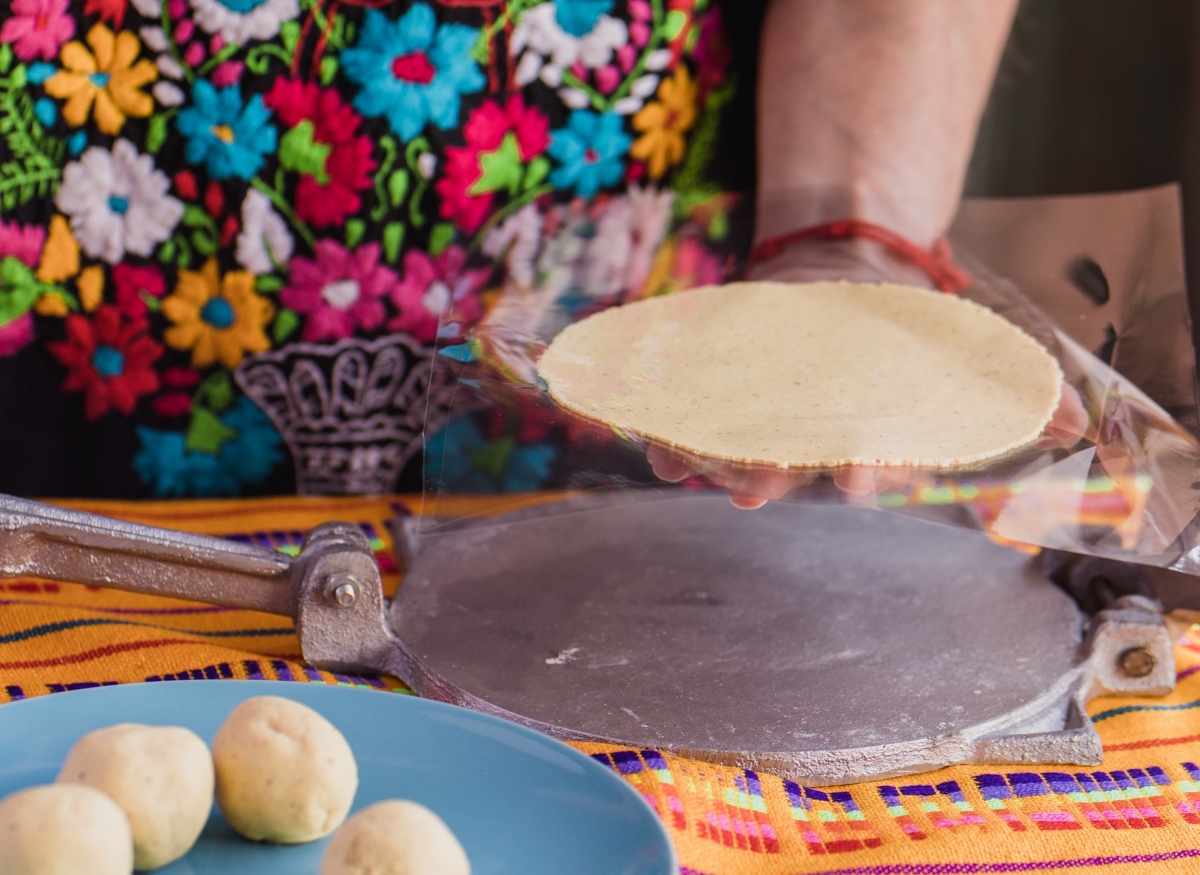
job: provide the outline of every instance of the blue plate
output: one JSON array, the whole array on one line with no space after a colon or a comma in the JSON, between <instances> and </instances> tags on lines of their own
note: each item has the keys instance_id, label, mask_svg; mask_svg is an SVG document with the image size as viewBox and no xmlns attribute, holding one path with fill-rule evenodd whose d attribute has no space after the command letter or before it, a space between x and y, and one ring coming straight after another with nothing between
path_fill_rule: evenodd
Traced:
<instances>
[{"instance_id":1,"label":"blue plate","mask_svg":"<svg viewBox=\"0 0 1200 875\"><path fill-rule=\"evenodd\" d=\"M229 711L246 698L267 694L291 698L319 711L345 734L357 758L360 780L354 810L390 797L416 800L438 813L458 836L470 858L473 875L516 873L523 875L676 875L679 866L665 828L647 803L623 779L581 753L546 736L505 721L460 708L403 695L334 686L231 680L124 685L57 694L0 706L0 797L27 786L52 782L69 748L84 732L121 722L183 725L209 742ZM244 841L234 834L215 810L200 841L185 858L157 872L166 875L316 875L326 841L299 846L269 846Z\"/></svg>"}]
</instances>

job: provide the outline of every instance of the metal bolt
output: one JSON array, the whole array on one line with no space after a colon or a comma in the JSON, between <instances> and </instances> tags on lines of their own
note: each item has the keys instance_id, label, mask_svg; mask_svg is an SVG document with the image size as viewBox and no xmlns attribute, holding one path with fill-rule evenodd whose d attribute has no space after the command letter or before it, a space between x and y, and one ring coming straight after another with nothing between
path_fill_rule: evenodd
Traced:
<instances>
[{"instance_id":1,"label":"metal bolt","mask_svg":"<svg viewBox=\"0 0 1200 875\"><path fill-rule=\"evenodd\" d=\"M343 608L350 607L356 602L359 592L357 582L351 575L341 574L333 577L330 581L327 591L329 599L336 605Z\"/></svg>"},{"instance_id":2,"label":"metal bolt","mask_svg":"<svg viewBox=\"0 0 1200 875\"><path fill-rule=\"evenodd\" d=\"M1119 664L1122 671L1127 675L1134 678L1141 678L1150 675L1154 670L1157 664L1157 659L1151 651L1144 647L1136 647L1124 651L1119 658Z\"/></svg>"}]
</instances>

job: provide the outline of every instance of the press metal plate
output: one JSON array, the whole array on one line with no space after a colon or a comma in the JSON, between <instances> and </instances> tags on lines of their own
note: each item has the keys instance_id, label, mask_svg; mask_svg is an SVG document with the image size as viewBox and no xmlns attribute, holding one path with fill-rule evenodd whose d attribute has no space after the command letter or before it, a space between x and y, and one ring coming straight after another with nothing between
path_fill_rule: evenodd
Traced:
<instances>
[{"instance_id":1,"label":"press metal plate","mask_svg":"<svg viewBox=\"0 0 1200 875\"><path fill-rule=\"evenodd\" d=\"M1085 617L1030 558L975 534L893 514L847 506L774 503L754 512L736 511L722 493L676 493L650 501L622 496L552 504L493 518L459 521L418 536L411 568L390 608L390 625L420 666L408 680L439 698L481 701L563 737L608 740L768 768L821 784L925 769L961 761L1099 761L1099 741L1079 706L1086 691Z\"/></svg>"}]
</instances>

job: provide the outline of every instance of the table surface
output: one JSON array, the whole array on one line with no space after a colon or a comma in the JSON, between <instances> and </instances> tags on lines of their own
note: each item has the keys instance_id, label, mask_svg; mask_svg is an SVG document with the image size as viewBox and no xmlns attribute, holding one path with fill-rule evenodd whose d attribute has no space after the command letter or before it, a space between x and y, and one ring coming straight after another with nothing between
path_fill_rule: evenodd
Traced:
<instances>
[{"instance_id":1,"label":"table surface","mask_svg":"<svg viewBox=\"0 0 1200 875\"><path fill-rule=\"evenodd\" d=\"M1102 766L971 766L840 788L808 789L766 774L686 760L661 752L592 744L576 745L629 780L662 816L677 847L685 875L800 875L913 875L1072 871L1186 873L1200 869L1200 627L1185 632L1176 646L1178 687L1160 700L1108 698L1094 700L1089 709L1105 743L1106 759ZM261 677L282 682L339 683L403 692L398 680L334 675L304 665L290 620L282 617L60 583L0 580L0 702L105 684ZM295 551L306 529L335 518L362 525L371 539L388 589L399 584L385 522L403 507L419 511L419 499L404 497L332 499L294 498L149 503L69 502L71 506L148 524L234 538ZM443 500L438 515L485 512L498 506L495 498Z\"/></svg>"}]
</instances>

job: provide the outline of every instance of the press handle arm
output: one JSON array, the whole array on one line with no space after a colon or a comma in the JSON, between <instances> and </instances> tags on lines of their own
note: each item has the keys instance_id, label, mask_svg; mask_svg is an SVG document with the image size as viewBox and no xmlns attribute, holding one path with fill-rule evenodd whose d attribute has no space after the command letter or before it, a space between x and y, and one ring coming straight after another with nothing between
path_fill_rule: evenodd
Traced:
<instances>
[{"instance_id":1,"label":"press handle arm","mask_svg":"<svg viewBox=\"0 0 1200 875\"><path fill-rule=\"evenodd\" d=\"M171 531L12 497L0 495L0 577L30 576L178 598L294 616L293 589L291 582L292 559L276 551L242 544L218 538Z\"/></svg>"}]
</instances>

